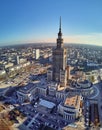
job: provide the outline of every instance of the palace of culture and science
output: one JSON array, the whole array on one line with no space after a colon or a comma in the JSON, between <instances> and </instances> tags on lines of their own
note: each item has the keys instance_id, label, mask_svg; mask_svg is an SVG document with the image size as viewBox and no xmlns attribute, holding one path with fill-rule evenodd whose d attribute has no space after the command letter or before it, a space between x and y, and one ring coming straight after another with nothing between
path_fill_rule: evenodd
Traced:
<instances>
[{"instance_id":1,"label":"palace of culture and science","mask_svg":"<svg viewBox=\"0 0 102 130\"><path fill-rule=\"evenodd\" d=\"M84 96L89 96L94 94L94 89L92 83L86 80L82 77L76 80L73 80L71 77L70 73L71 67L67 65L67 51L64 47L61 29L61 17L60 19L60 23L57 41L57 45L56 48L53 49L53 60L52 67L48 69L47 74L47 81L46 79L41 79L38 81L36 81L25 86L20 88L17 92L17 94L19 102L23 102L26 100L31 101L37 96L41 98L49 98L54 99L60 103L57 106L57 112L62 115L62 117L66 120L74 121L74 120L80 116L81 116L82 112L80 107L80 103L82 102ZM68 82L70 79L72 84L69 84ZM40 104L43 105L43 102L45 103L47 101L44 101ZM43 80L43 84L42 81L42 80ZM48 107L47 105L46 107ZM45 105L44 106L45 108Z\"/></svg>"},{"instance_id":2,"label":"palace of culture and science","mask_svg":"<svg viewBox=\"0 0 102 130\"><path fill-rule=\"evenodd\" d=\"M67 57L67 52L65 48L64 48L62 35L61 28L61 17L60 19L60 24L58 36L57 41L57 45L55 49L53 51L53 65L52 69L48 70L48 81L54 81L60 84L60 86L65 87L67 83L68 76Z\"/></svg>"}]
</instances>

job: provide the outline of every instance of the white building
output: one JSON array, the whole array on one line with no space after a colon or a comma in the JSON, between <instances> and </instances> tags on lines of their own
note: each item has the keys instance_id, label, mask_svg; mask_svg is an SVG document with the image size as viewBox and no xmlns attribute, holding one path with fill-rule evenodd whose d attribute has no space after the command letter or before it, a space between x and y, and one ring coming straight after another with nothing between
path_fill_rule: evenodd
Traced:
<instances>
[{"instance_id":1,"label":"white building","mask_svg":"<svg viewBox=\"0 0 102 130\"><path fill-rule=\"evenodd\" d=\"M40 51L41 50L37 49L35 51L35 59L39 59L40 55Z\"/></svg>"},{"instance_id":2,"label":"white building","mask_svg":"<svg viewBox=\"0 0 102 130\"><path fill-rule=\"evenodd\" d=\"M80 116L82 111L80 107L81 102L82 98L80 95L76 95L75 93L69 93L69 94L64 101L60 103L58 107L58 111L63 117L65 119L69 121L73 121Z\"/></svg>"}]
</instances>

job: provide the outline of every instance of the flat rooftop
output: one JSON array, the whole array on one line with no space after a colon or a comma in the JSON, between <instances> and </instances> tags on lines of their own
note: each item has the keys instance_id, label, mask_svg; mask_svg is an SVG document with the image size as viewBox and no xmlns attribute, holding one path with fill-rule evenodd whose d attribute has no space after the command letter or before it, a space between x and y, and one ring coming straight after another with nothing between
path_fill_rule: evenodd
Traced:
<instances>
[{"instance_id":1,"label":"flat rooftop","mask_svg":"<svg viewBox=\"0 0 102 130\"><path fill-rule=\"evenodd\" d=\"M82 80L80 81L79 79L79 83L84 84L88 84L90 82L87 80Z\"/></svg>"},{"instance_id":2,"label":"flat rooftop","mask_svg":"<svg viewBox=\"0 0 102 130\"><path fill-rule=\"evenodd\" d=\"M14 130L10 127L9 122L5 121L7 120L1 119L0 120L0 130Z\"/></svg>"},{"instance_id":3,"label":"flat rooftop","mask_svg":"<svg viewBox=\"0 0 102 130\"><path fill-rule=\"evenodd\" d=\"M8 84L4 83L0 83L0 89L3 88L1 89L5 88L9 88L11 85L11 83Z\"/></svg>"},{"instance_id":4,"label":"flat rooftop","mask_svg":"<svg viewBox=\"0 0 102 130\"><path fill-rule=\"evenodd\" d=\"M69 95L65 100L64 105L66 106L78 108L78 107L80 104L80 96L78 95L71 95L73 96Z\"/></svg>"},{"instance_id":5,"label":"flat rooftop","mask_svg":"<svg viewBox=\"0 0 102 130\"><path fill-rule=\"evenodd\" d=\"M19 91L24 93L28 93L37 86L33 83L29 83L23 87L21 87Z\"/></svg>"},{"instance_id":6,"label":"flat rooftop","mask_svg":"<svg viewBox=\"0 0 102 130\"><path fill-rule=\"evenodd\" d=\"M19 92L23 92L23 93L27 94L33 90L35 88L41 88L46 89L47 87L47 85L45 84L40 83L39 79L38 81L34 81L33 83L29 83L26 85L20 88Z\"/></svg>"},{"instance_id":7,"label":"flat rooftop","mask_svg":"<svg viewBox=\"0 0 102 130\"><path fill-rule=\"evenodd\" d=\"M40 101L39 105L41 105L47 108L51 109L56 105L54 103L43 99L40 99Z\"/></svg>"}]
</instances>

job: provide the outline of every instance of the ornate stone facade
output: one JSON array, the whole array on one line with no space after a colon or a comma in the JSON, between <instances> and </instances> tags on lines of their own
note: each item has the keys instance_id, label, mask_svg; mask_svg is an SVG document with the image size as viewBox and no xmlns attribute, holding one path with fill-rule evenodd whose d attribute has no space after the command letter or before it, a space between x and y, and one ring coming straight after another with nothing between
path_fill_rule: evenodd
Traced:
<instances>
[{"instance_id":1,"label":"ornate stone facade","mask_svg":"<svg viewBox=\"0 0 102 130\"><path fill-rule=\"evenodd\" d=\"M53 81L59 82L61 86L66 86L67 80L67 69L66 71L67 63L67 52L65 48L63 46L63 42L61 28L61 17L60 20L60 24L58 36L57 41L57 45L55 49L53 51Z\"/></svg>"}]
</instances>

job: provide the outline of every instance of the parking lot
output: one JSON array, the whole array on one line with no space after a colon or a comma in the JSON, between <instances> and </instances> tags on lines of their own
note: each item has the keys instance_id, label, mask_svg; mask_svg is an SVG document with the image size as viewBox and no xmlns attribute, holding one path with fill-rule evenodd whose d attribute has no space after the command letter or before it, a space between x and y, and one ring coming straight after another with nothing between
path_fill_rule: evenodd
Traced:
<instances>
[{"instance_id":1,"label":"parking lot","mask_svg":"<svg viewBox=\"0 0 102 130\"><path fill-rule=\"evenodd\" d=\"M23 124L28 128L32 130L34 129L35 130L39 130L40 127L48 126L55 129L56 130L59 128L62 128L68 124L68 122L67 122L62 118L64 117L62 117L56 113L56 111L57 110L53 111L53 113L47 112L49 111L44 112L43 109L40 109L40 106L36 104L36 107L33 107L35 106L29 103L28 104L24 104L17 107L15 107L27 117L27 118Z\"/></svg>"}]
</instances>

